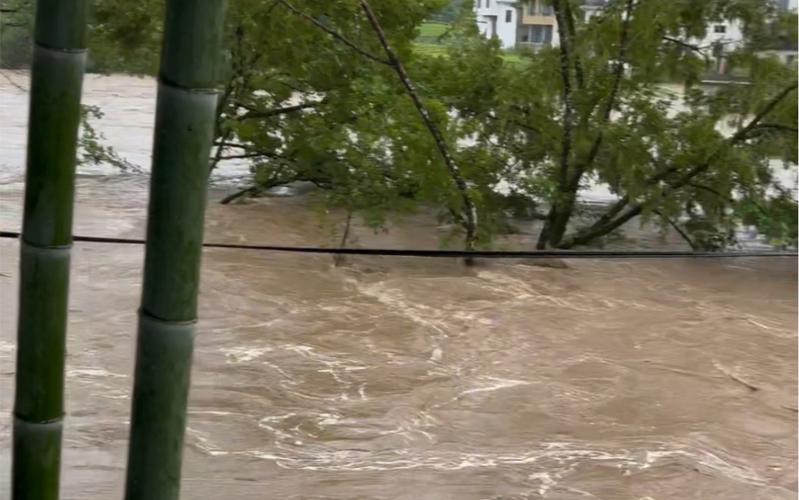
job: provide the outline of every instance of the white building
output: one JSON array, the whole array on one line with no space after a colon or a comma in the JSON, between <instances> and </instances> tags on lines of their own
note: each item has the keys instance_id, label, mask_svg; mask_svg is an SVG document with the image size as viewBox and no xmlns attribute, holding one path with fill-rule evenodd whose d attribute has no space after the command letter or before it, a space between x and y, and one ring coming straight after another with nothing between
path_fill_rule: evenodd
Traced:
<instances>
[{"instance_id":1,"label":"white building","mask_svg":"<svg viewBox=\"0 0 799 500\"><path fill-rule=\"evenodd\" d=\"M559 33L557 21L553 9L549 3L543 0L524 0L519 3L520 17L517 26L516 47L536 50L540 48L559 45Z\"/></svg>"},{"instance_id":2,"label":"white building","mask_svg":"<svg viewBox=\"0 0 799 500\"><path fill-rule=\"evenodd\" d=\"M517 0L475 0L474 5L478 28L483 35L488 38L494 37L498 38L503 48L514 48L516 44L517 25L519 18L519 13L517 9Z\"/></svg>"},{"instance_id":3,"label":"white building","mask_svg":"<svg viewBox=\"0 0 799 500\"><path fill-rule=\"evenodd\" d=\"M525 48L536 50L542 47L559 45L559 29L550 1L540 0L474 0L474 9L479 30L486 38L497 37L503 48ZM742 29L743 25L740 20L720 20L709 25L705 37L687 41L702 48L717 64L716 70L721 73L725 72L724 54L738 48L744 39ZM587 20L601 13L609 0L582 0L581 7L583 18ZM776 49L773 52L784 61L791 63L796 59L796 46ZM779 8L796 11L799 0L762 0L763 2L775 1Z\"/></svg>"},{"instance_id":4,"label":"white building","mask_svg":"<svg viewBox=\"0 0 799 500\"><path fill-rule=\"evenodd\" d=\"M743 21L735 19L712 22L707 28L705 37L701 39L689 40L689 42L698 46L715 62L715 71L720 74L726 74L726 54L740 47L744 42ZM764 56L774 56L786 64L795 64L797 53L796 40L785 40L776 41L773 48L759 52ZM796 13L799 0L773 0L777 8Z\"/></svg>"},{"instance_id":5,"label":"white building","mask_svg":"<svg viewBox=\"0 0 799 500\"><path fill-rule=\"evenodd\" d=\"M498 38L503 48L527 48L535 50L548 46L557 46L559 42L559 32L554 12L548 1L542 0L474 0L474 9L479 30L485 36ZM583 8L586 18L590 17L601 11L607 0L584 0Z\"/></svg>"}]
</instances>

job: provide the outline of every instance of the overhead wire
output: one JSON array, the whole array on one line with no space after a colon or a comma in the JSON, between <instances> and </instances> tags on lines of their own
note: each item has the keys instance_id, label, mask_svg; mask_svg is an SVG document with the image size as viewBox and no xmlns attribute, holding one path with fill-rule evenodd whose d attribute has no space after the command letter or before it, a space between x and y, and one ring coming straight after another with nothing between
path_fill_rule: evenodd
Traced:
<instances>
[{"instance_id":1,"label":"overhead wire","mask_svg":"<svg viewBox=\"0 0 799 500\"><path fill-rule=\"evenodd\" d=\"M203 242L203 248L211 248L307 254L357 255L372 256L420 257L439 258L526 259L548 258L583 259L698 258L736 258L797 257L797 251L750 251L728 252L710 252L659 250L582 250L578 251L564 250L509 251L489 250L478 250L472 251L452 250L373 248L321 247ZM144 239L112 237L73 235L73 241L78 242L105 244L140 245L146 244ZM15 239L20 237L20 232L0 231L0 238Z\"/></svg>"}]
</instances>

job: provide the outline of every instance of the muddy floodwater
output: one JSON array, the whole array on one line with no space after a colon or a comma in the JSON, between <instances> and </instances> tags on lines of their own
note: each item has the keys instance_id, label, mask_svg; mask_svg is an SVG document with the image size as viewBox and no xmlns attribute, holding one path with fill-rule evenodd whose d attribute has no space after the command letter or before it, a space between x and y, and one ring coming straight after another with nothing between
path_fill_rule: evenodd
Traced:
<instances>
[{"instance_id":1,"label":"muddy floodwater","mask_svg":"<svg viewBox=\"0 0 799 500\"><path fill-rule=\"evenodd\" d=\"M794 259L660 260L586 260L544 263L501 261L465 268L454 259L354 257L336 268L329 257L217 249L204 252L200 309L183 469L183 499L596 499L619 500L710 499L768 500L797 498L797 271ZM79 243L74 246L70 304L62 490L64 499L96 500L122 498L143 251L142 247ZM268 198L242 205L218 206L225 189L213 189L206 225L207 241L242 243L328 245L337 240L329 226L341 214L331 214L325 224L309 198ZM78 180L75 233L140 238L145 227L146 176L81 176ZM18 242L0 239L0 498L9 494L11 417L13 402ZM435 248L446 231L430 215L418 214L393 223L390 232L375 234L356 223L354 246ZM0 230L18 230L21 216L22 166L3 143L0 191ZM649 247L679 247L679 238L640 234L636 244ZM518 245L531 235L522 233L506 244ZM4 122L2 134L18 129Z\"/></svg>"}]
</instances>

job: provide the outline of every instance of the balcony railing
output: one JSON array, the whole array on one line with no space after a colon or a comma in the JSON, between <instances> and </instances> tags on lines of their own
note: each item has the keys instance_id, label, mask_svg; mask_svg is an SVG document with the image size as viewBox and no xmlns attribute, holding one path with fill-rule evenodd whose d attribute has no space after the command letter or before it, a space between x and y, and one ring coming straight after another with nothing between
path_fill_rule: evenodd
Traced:
<instances>
[{"instance_id":1,"label":"balcony railing","mask_svg":"<svg viewBox=\"0 0 799 500\"><path fill-rule=\"evenodd\" d=\"M525 50L530 50L536 52L545 48L551 47L551 42L537 42L517 41L516 46L517 48Z\"/></svg>"}]
</instances>

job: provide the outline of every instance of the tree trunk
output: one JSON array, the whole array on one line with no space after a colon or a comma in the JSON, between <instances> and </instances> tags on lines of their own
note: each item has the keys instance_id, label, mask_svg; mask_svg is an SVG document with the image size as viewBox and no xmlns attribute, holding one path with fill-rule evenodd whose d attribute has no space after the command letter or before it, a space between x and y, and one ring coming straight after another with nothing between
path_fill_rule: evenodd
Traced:
<instances>
[{"instance_id":1,"label":"tree trunk","mask_svg":"<svg viewBox=\"0 0 799 500\"><path fill-rule=\"evenodd\" d=\"M549 247L558 247L564 236L573 212L576 201L576 190L570 191L565 190L559 193L559 198L553 203L539 238L537 245L537 249L541 250Z\"/></svg>"},{"instance_id":2,"label":"tree trunk","mask_svg":"<svg viewBox=\"0 0 799 500\"><path fill-rule=\"evenodd\" d=\"M351 224L353 213L352 209L348 208L347 214L343 231L339 246L339 248L346 248L351 228ZM335 268L338 267L346 263L346 256L342 254L335 254L333 258Z\"/></svg>"},{"instance_id":3,"label":"tree trunk","mask_svg":"<svg viewBox=\"0 0 799 500\"><path fill-rule=\"evenodd\" d=\"M182 453L197 306L209 156L212 146L217 105L216 78L216 62L220 50L224 8L224 0L168 0L158 90L142 300L140 309L126 489L126 500L178 500Z\"/></svg>"},{"instance_id":4,"label":"tree trunk","mask_svg":"<svg viewBox=\"0 0 799 500\"><path fill-rule=\"evenodd\" d=\"M63 417L64 363L76 153L80 113L80 100L86 57L86 20L88 5L87 0L38 0L31 77L25 201L21 242L20 289L16 388L14 408L12 494L14 500L54 500L58 498Z\"/></svg>"}]
</instances>

